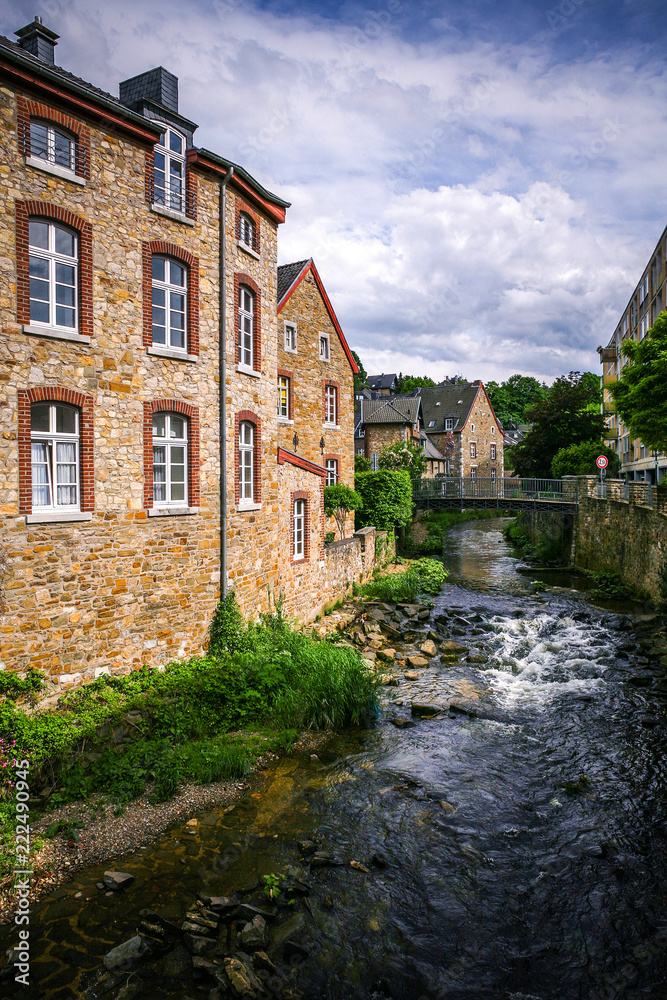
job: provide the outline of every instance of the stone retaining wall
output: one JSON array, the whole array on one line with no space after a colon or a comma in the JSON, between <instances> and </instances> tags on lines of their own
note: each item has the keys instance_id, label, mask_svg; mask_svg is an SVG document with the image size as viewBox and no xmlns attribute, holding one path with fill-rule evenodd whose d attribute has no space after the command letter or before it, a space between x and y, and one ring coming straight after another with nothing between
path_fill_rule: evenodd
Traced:
<instances>
[{"instance_id":1,"label":"stone retaining wall","mask_svg":"<svg viewBox=\"0 0 667 1000\"><path fill-rule=\"evenodd\" d=\"M395 557L395 537L393 532L378 531L372 526L358 530L353 537L332 543L325 550L325 584L324 591L331 596L322 608L329 607L348 594L353 583L364 583L372 578L374 570L385 565Z\"/></svg>"}]
</instances>

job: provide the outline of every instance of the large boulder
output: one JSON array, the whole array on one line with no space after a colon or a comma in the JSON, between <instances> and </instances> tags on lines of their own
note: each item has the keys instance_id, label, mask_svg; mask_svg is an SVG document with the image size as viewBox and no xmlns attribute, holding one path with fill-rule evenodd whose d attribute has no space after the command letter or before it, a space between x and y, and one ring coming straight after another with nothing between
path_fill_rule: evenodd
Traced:
<instances>
[{"instance_id":1,"label":"large boulder","mask_svg":"<svg viewBox=\"0 0 667 1000\"><path fill-rule=\"evenodd\" d=\"M149 949L143 938L139 934L120 944L105 955L103 961L104 965L107 970L121 969L127 968L146 955Z\"/></svg>"}]
</instances>

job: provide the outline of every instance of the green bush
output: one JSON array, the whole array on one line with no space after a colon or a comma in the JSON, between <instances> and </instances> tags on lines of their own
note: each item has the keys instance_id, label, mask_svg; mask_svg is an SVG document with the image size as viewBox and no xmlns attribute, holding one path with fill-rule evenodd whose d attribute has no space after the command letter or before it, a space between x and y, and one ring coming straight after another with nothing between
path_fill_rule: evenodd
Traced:
<instances>
[{"instance_id":1,"label":"green bush","mask_svg":"<svg viewBox=\"0 0 667 1000\"><path fill-rule=\"evenodd\" d=\"M591 440L561 448L552 459L551 471L554 478L560 478L567 475L598 475L599 471L595 461L600 454L608 458L607 476L613 478L618 475L621 464L619 456L609 447L599 440Z\"/></svg>"},{"instance_id":2,"label":"green bush","mask_svg":"<svg viewBox=\"0 0 667 1000\"><path fill-rule=\"evenodd\" d=\"M357 528L373 525L380 530L393 530L396 526L406 526L412 518L412 489L409 473L404 470L384 470L377 472L367 472L358 474L355 479L355 486L363 501L363 508L357 514L356 520Z\"/></svg>"}]
</instances>

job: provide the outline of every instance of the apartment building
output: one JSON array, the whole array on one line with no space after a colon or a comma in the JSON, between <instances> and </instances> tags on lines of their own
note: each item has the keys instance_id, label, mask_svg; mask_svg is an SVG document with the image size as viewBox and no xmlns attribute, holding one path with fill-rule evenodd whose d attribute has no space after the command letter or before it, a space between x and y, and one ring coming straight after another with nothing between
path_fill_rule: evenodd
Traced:
<instances>
[{"instance_id":1,"label":"apartment building","mask_svg":"<svg viewBox=\"0 0 667 1000\"><path fill-rule=\"evenodd\" d=\"M607 421L604 437L607 444L616 451L621 461L621 475L628 480L641 480L653 483L663 482L667 474L667 456L655 453L646 447L640 439L631 437L628 429L615 412L615 407L609 388L620 376L624 362L622 350L624 342L630 339L641 341L666 306L665 293L665 265L667 249L667 227L663 232L649 259L638 283L620 317L615 330L607 346L597 348L603 370L603 408Z\"/></svg>"},{"instance_id":2,"label":"apartment building","mask_svg":"<svg viewBox=\"0 0 667 1000\"><path fill-rule=\"evenodd\" d=\"M340 460L340 475L349 476L352 424L342 397L356 367L342 337L322 320L332 351L309 380L306 366L297 373L327 447L318 454L308 438L308 453L279 435L276 391L280 401L277 239L289 203L268 191L242 167L194 143L197 125L179 109L177 78L161 67L122 82L117 99L55 65L56 34L37 19L17 32L18 43L0 37L0 99L4 167L0 171L0 267L3 273L0 408L2 462L0 508L1 586L0 669L41 668L56 685L67 686L106 672L121 672L202 652L218 596L233 588L245 616L256 617L281 592L288 612L308 620L322 607L331 586L324 553L323 487L329 454ZM325 384L338 384L341 395L334 421L324 413L321 393Z\"/></svg>"}]
</instances>

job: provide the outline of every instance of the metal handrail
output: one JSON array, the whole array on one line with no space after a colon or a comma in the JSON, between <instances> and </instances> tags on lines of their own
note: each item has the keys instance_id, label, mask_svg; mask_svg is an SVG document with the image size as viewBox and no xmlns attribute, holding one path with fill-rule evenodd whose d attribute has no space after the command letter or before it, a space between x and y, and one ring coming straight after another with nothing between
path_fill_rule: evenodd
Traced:
<instances>
[{"instance_id":1,"label":"metal handrail","mask_svg":"<svg viewBox=\"0 0 667 1000\"><path fill-rule=\"evenodd\" d=\"M190 190L186 189L182 195L175 195L167 194L163 197L156 197L154 178L151 174L149 181L149 201L151 205L159 205L170 210L182 215L190 219L194 219L196 211L196 198L194 190Z\"/></svg>"},{"instance_id":2,"label":"metal handrail","mask_svg":"<svg viewBox=\"0 0 667 1000\"><path fill-rule=\"evenodd\" d=\"M38 141L34 141L31 134L30 121L22 121L21 136L22 153L26 157L33 157L41 159L48 164L57 162L50 158L48 147ZM79 142L77 136L71 135L74 148L74 175L85 178L87 170L87 149Z\"/></svg>"},{"instance_id":3,"label":"metal handrail","mask_svg":"<svg viewBox=\"0 0 667 1000\"><path fill-rule=\"evenodd\" d=\"M562 480L512 477L508 478L472 477L462 478L451 477L447 478L423 479L413 481L413 497L435 498L439 497L469 499L492 499L501 498L534 499L560 501L571 498L564 492ZM578 491L576 495L573 500L578 499Z\"/></svg>"}]
</instances>

